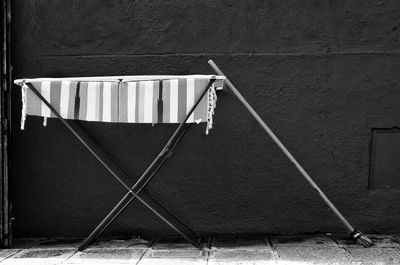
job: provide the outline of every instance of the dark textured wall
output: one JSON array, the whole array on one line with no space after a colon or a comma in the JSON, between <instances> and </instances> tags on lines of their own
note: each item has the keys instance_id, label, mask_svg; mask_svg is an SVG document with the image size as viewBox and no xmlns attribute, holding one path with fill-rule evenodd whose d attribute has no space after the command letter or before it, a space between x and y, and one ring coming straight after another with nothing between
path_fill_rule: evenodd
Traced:
<instances>
[{"instance_id":1,"label":"dark textured wall","mask_svg":"<svg viewBox=\"0 0 400 265\"><path fill-rule=\"evenodd\" d=\"M371 129L400 126L400 2L395 0L343 1L161 1L129 0L112 1L100 0L78 1L13 0L13 42L14 78L109 75L213 73L206 62L211 57L225 72L293 154L349 220L362 230L379 232L400 231L400 190L368 190L368 184ZM200 233L206 234L229 233L297 233L323 231L341 232L345 230L337 219L227 88L220 93L213 131L206 137L204 124L193 126L173 156L149 187L149 191L168 205ZM55 119L49 120L47 128L41 125L43 119L28 117L25 131L19 131L20 107L20 92L17 86L13 92L13 193L14 231L16 236L86 235L105 215L124 194L124 190ZM160 150L176 126L172 125L139 125L83 123L129 171L136 175L142 172ZM174 233L138 203L134 203L106 233L114 235L138 233L170 235Z\"/></svg>"}]
</instances>

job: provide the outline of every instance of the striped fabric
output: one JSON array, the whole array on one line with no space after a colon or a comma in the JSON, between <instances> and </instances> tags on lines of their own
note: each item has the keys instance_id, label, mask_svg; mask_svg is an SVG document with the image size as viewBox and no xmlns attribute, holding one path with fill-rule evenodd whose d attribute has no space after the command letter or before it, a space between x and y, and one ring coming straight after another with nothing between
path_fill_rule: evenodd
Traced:
<instances>
[{"instance_id":1,"label":"striped fabric","mask_svg":"<svg viewBox=\"0 0 400 265\"><path fill-rule=\"evenodd\" d=\"M83 81L60 79L33 79L29 81L39 92L60 114L63 118L90 121L132 123L181 123L206 87L209 81L209 76L196 76L192 78L177 78L154 80L98 81ZM50 110L35 94L32 90L23 83L23 122L26 114L45 117L56 117ZM208 122L216 102L210 105L210 95L215 95L215 89L222 88L223 81L218 79L208 91L187 121L189 123ZM213 106L211 111L209 106Z\"/></svg>"},{"instance_id":2,"label":"striped fabric","mask_svg":"<svg viewBox=\"0 0 400 265\"><path fill-rule=\"evenodd\" d=\"M33 82L31 83L41 94L60 114L64 119L74 119L91 121L118 122L118 105L113 102L118 102L118 82L86 82L64 81L44 81L40 82ZM50 110L34 93L31 89L26 88L26 114L31 115L47 117L57 117Z\"/></svg>"},{"instance_id":3,"label":"striped fabric","mask_svg":"<svg viewBox=\"0 0 400 265\"><path fill-rule=\"evenodd\" d=\"M178 123L182 122L204 90L209 81L208 79L190 79L174 79L168 80L146 81L125 82L121 83L119 91L119 122L138 123ZM203 97L200 103L196 108L194 112L189 118L187 122L191 123L196 122L203 122L207 121L207 97Z\"/></svg>"}]
</instances>

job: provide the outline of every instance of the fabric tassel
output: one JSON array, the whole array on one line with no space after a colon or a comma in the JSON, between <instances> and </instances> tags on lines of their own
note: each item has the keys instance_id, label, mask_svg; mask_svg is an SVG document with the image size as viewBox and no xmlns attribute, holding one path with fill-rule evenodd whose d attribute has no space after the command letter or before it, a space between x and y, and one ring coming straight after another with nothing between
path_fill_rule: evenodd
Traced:
<instances>
[{"instance_id":1,"label":"fabric tassel","mask_svg":"<svg viewBox=\"0 0 400 265\"><path fill-rule=\"evenodd\" d=\"M210 129L211 130L212 128L214 111L216 107L217 100L217 96L214 84L210 87L210 88L208 92L207 105L207 118L206 135L208 135Z\"/></svg>"},{"instance_id":2,"label":"fabric tassel","mask_svg":"<svg viewBox=\"0 0 400 265\"><path fill-rule=\"evenodd\" d=\"M44 117L43 126L46 127L47 125L47 117Z\"/></svg>"},{"instance_id":3,"label":"fabric tassel","mask_svg":"<svg viewBox=\"0 0 400 265\"><path fill-rule=\"evenodd\" d=\"M21 130L24 130L25 128L25 124L27 113L26 114L27 106L27 89L28 87L24 84L21 88L21 92L22 96L21 97L22 101L22 105L21 122Z\"/></svg>"}]
</instances>

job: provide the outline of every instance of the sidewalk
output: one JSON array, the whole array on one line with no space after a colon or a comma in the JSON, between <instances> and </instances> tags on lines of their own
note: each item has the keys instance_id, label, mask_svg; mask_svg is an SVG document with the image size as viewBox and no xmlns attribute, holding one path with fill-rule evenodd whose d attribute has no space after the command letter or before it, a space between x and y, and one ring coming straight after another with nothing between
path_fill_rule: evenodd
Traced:
<instances>
[{"instance_id":1,"label":"sidewalk","mask_svg":"<svg viewBox=\"0 0 400 265\"><path fill-rule=\"evenodd\" d=\"M208 265L227 264L286 264L290 265L299 264L400 264L400 235L370 235L376 244L371 248L364 248L355 244L344 237L324 235L306 236L286 236L232 237L223 237L209 238L209 244L202 251L182 241L168 241L156 239L150 240L135 238L120 240L101 241L82 252L76 250L81 240L65 239L15 239L13 249L0 249L0 264L39 264L43 265L56 264L127 264L150 265L169 264L173 265L190 264Z\"/></svg>"}]
</instances>

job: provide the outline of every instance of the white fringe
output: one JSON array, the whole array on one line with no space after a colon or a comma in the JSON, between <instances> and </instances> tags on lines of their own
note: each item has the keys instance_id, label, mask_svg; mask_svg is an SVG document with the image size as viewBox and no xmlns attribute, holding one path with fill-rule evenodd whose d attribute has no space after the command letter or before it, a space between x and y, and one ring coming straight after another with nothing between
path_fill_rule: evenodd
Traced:
<instances>
[{"instance_id":1,"label":"white fringe","mask_svg":"<svg viewBox=\"0 0 400 265\"><path fill-rule=\"evenodd\" d=\"M22 101L22 105L21 122L21 130L24 130L25 128L26 115L27 105L27 91L28 87L24 84L21 88L21 92L22 96L21 95Z\"/></svg>"},{"instance_id":2,"label":"white fringe","mask_svg":"<svg viewBox=\"0 0 400 265\"><path fill-rule=\"evenodd\" d=\"M217 100L217 96L214 84L209 88L209 89L207 97L207 118L206 135L208 135L210 129L211 130L212 129L213 121L214 109L215 111Z\"/></svg>"},{"instance_id":3,"label":"white fringe","mask_svg":"<svg viewBox=\"0 0 400 265\"><path fill-rule=\"evenodd\" d=\"M43 126L46 127L47 125L47 117L44 117Z\"/></svg>"}]
</instances>

